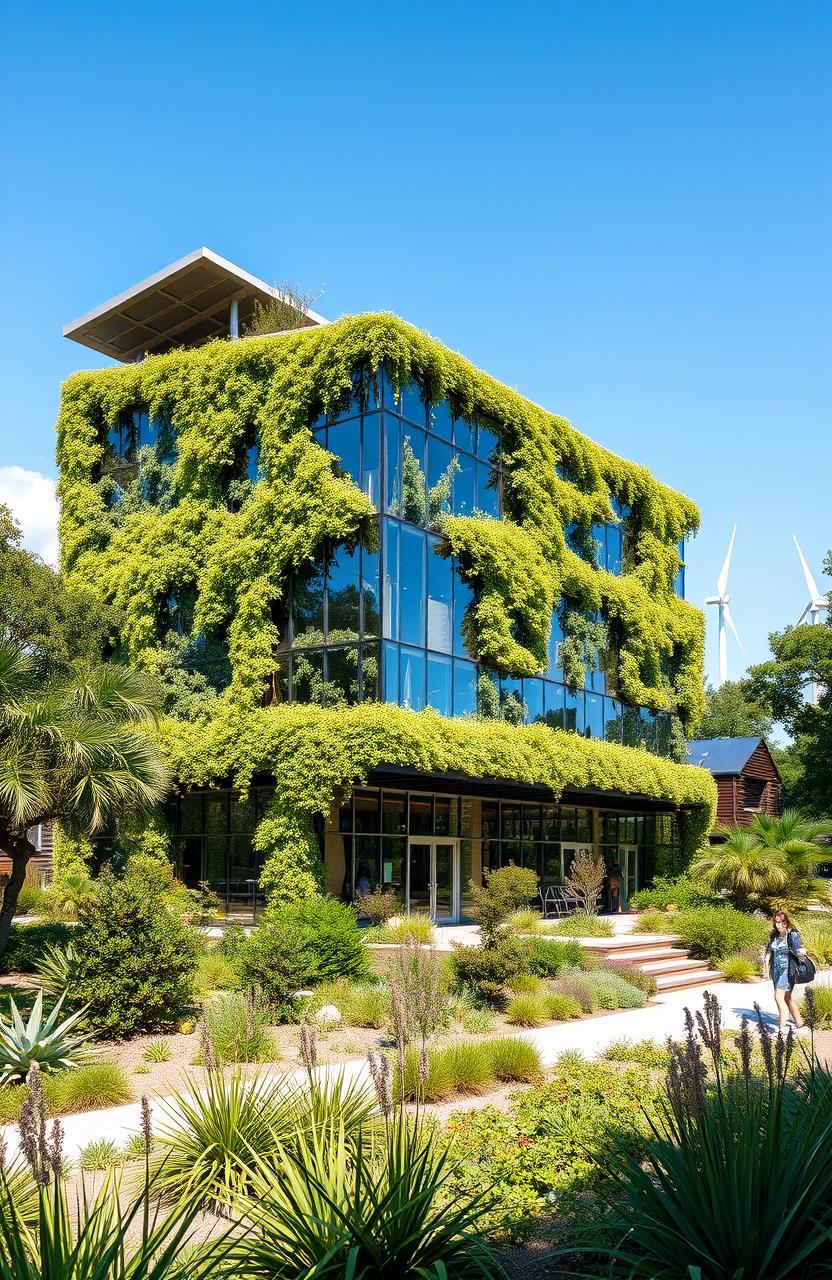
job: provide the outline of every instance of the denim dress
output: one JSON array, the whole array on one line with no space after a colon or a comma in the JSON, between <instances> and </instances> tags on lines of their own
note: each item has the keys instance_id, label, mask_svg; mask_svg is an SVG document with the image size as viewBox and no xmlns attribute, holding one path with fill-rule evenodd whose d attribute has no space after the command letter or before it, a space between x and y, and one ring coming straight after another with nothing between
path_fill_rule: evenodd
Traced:
<instances>
[{"instance_id":1,"label":"denim dress","mask_svg":"<svg viewBox=\"0 0 832 1280\"><path fill-rule=\"evenodd\" d=\"M770 943L771 959L771 973L774 989L791 991L793 985L789 980L788 972L790 947L795 953L802 947L802 943L799 932L795 930L789 930L786 936L779 935Z\"/></svg>"}]
</instances>

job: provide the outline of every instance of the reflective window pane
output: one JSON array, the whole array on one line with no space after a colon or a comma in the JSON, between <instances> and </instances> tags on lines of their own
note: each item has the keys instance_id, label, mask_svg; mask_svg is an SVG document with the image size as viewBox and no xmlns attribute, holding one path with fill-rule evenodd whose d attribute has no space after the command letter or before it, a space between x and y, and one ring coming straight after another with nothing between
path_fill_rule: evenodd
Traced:
<instances>
[{"instance_id":1,"label":"reflective window pane","mask_svg":"<svg viewBox=\"0 0 832 1280\"><path fill-rule=\"evenodd\" d=\"M463 450L474 453L476 449L476 429L475 424L470 423L461 418L457 418L454 423L454 443Z\"/></svg>"},{"instance_id":2,"label":"reflective window pane","mask_svg":"<svg viewBox=\"0 0 832 1280\"><path fill-rule=\"evenodd\" d=\"M361 485L360 464L360 419L353 419L330 427L328 433L328 450L338 458L340 466L349 474L357 485Z\"/></svg>"},{"instance_id":3,"label":"reflective window pane","mask_svg":"<svg viewBox=\"0 0 832 1280\"><path fill-rule=\"evenodd\" d=\"M453 712L455 716L475 715L477 708L477 668L473 663L456 659L454 663L454 681Z\"/></svg>"},{"instance_id":4,"label":"reflective window pane","mask_svg":"<svg viewBox=\"0 0 832 1280\"><path fill-rule=\"evenodd\" d=\"M403 902L405 891L406 857L406 840L401 838L382 838L382 860L381 887L383 892L392 893L398 899Z\"/></svg>"},{"instance_id":5,"label":"reflective window pane","mask_svg":"<svg viewBox=\"0 0 832 1280\"><path fill-rule=\"evenodd\" d=\"M395 514L400 514L401 496L401 444L399 419L387 414L383 418L385 485L385 495L384 504L385 510Z\"/></svg>"},{"instance_id":6,"label":"reflective window pane","mask_svg":"<svg viewBox=\"0 0 832 1280\"><path fill-rule=\"evenodd\" d=\"M361 645L361 698L366 701L376 700L379 695L379 647L377 643Z\"/></svg>"},{"instance_id":7,"label":"reflective window pane","mask_svg":"<svg viewBox=\"0 0 832 1280\"><path fill-rule=\"evenodd\" d=\"M587 692L585 696L585 728L586 736L602 740L604 734L603 699L600 694Z\"/></svg>"},{"instance_id":8,"label":"reflective window pane","mask_svg":"<svg viewBox=\"0 0 832 1280\"><path fill-rule=\"evenodd\" d=\"M424 526L427 522L428 508L426 473L426 433L404 423L402 437L401 485L398 512L404 519L416 524Z\"/></svg>"},{"instance_id":9,"label":"reflective window pane","mask_svg":"<svg viewBox=\"0 0 832 1280\"><path fill-rule=\"evenodd\" d=\"M356 645L344 648L332 648L327 650L327 703L334 705L348 704L353 706L358 700L358 649Z\"/></svg>"},{"instance_id":10,"label":"reflective window pane","mask_svg":"<svg viewBox=\"0 0 832 1280\"><path fill-rule=\"evenodd\" d=\"M457 468L454 475L453 488L453 512L457 515L472 515L476 505L475 493L477 465L473 457L464 453L457 453Z\"/></svg>"},{"instance_id":11,"label":"reflective window pane","mask_svg":"<svg viewBox=\"0 0 832 1280\"><path fill-rule=\"evenodd\" d=\"M421 646L425 645L426 585L425 579L426 573L425 559L426 553L425 537L423 533L402 525L400 531L400 567L401 578L400 601L400 637L403 641Z\"/></svg>"},{"instance_id":12,"label":"reflective window pane","mask_svg":"<svg viewBox=\"0 0 832 1280\"><path fill-rule=\"evenodd\" d=\"M324 659L323 650L310 650L295 651L292 661L292 697L294 701L302 703L314 703L320 705L325 701L324 668Z\"/></svg>"},{"instance_id":13,"label":"reflective window pane","mask_svg":"<svg viewBox=\"0 0 832 1280\"><path fill-rule=\"evenodd\" d=\"M393 520L382 520L383 571L382 628L384 637L391 639L399 639L399 525Z\"/></svg>"},{"instance_id":14,"label":"reflective window pane","mask_svg":"<svg viewBox=\"0 0 832 1280\"><path fill-rule=\"evenodd\" d=\"M427 555L428 577L427 624L427 648L450 654L452 646L452 627L451 623L452 603L452 565L450 559L438 554L436 548L441 544L439 539L429 537Z\"/></svg>"},{"instance_id":15,"label":"reflective window pane","mask_svg":"<svg viewBox=\"0 0 832 1280\"><path fill-rule=\"evenodd\" d=\"M468 654L463 637L463 621L467 609L472 603L474 598L472 589L469 584L462 579L458 570L455 569L453 578L454 594L453 608L454 654L467 658Z\"/></svg>"},{"instance_id":16,"label":"reflective window pane","mask_svg":"<svg viewBox=\"0 0 832 1280\"><path fill-rule=\"evenodd\" d=\"M556 679L562 679L562 664L561 647L564 639L564 635L559 614L556 610L552 615L551 625L548 649L549 659L548 673Z\"/></svg>"},{"instance_id":17,"label":"reflective window pane","mask_svg":"<svg viewBox=\"0 0 832 1280\"><path fill-rule=\"evenodd\" d=\"M477 467L477 508L484 514L499 518L500 512L499 483L499 474L483 463L479 463Z\"/></svg>"},{"instance_id":18,"label":"reflective window pane","mask_svg":"<svg viewBox=\"0 0 832 1280\"><path fill-rule=\"evenodd\" d=\"M299 637L305 637L305 643L313 643L322 640L324 624L323 609L325 583L323 561L319 561L304 573L300 573L295 577L292 593L292 618L293 634L296 644Z\"/></svg>"},{"instance_id":19,"label":"reflective window pane","mask_svg":"<svg viewBox=\"0 0 832 1280\"><path fill-rule=\"evenodd\" d=\"M443 515L450 514L455 469L454 454L451 445L432 437L428 444L428 506L429 524L433 527L439 527L438 523Z\"/></svg>"},{"instance_id":20,"label":"reflective window pane","mask_svg":"<svg viewBox=\"0 0 832 1280\"><path fill-rule=\"evenodd\" d=\"M373 792L355 791L354 796L354 819L356 832L367 832L374 833L380 831L380 793Z\"/></svg>"},{"instance_id":21,"label":"reflective window pane","mask_svg":"<svg viewBox=\"0 0 832 1280\"><path fill-rule=\"evenodd\" d=\"M431 407L429 411L429 430L432 435L440 437L451 442L453 435L453 420L450 407L444 400L437 405Z\"/></svg>"},{"instance_id":22,"label":"reflective window pane","mask_svg":"<svg viewBox=\"0 0 832 1280\"><path fill-rule=\"evenodd\" d=\"M480 419L478 425L477 453L480 458L487 461L495 461L499 453L499 442L494 425L485 419Z\"/></svg>"},{"instance_id":23,"label":"reflective window pane","mask_svg":"<svg viewBox=\"0 0 832 1280\"><path fill-rule=\"evenodd\" d=\"M327 576L328 588L328 638L336 641L358 639L359 634L360 600L360 547L350 550L342 546L332 550L330 557Z\"/></svg>"},{"instance_id":24,"label":"reflective window pane","mask_svg":"<svg viewBox=\"0 0 832 1280\"><path fill-rule=\"evenodd\" d=\"M421 427L425 427L427 422L427 410L425 402L422 396L422 390L418 383L414 382L401 389L399 405L400 416Z\"/></svg>"},{"instance_id":25,"label":"reflective window pane","mask_svg":"<svg viewBox=\"0 0 832 1280\"><path fill-rule=\"evenodd\" d=\"M385 791L383 795L382 806L382 832L396 835L406 833L406 795L402 793L389 792Z\"/></svg>"},{"instance_id":26,"label":"reflective window pane","mask_svg":"<svg viewBox=\"0 0 832 1280\"><path fill-rule=\"evenodd\" d=\"M526 719L528 723L534 723L544 719L544 704L543 681L539 679L523 679L523 698L526 708Z\"/></svg>"},{"instance_id":27,"label":"reflective window pane","mask_svg":"<svg viewBox=\"0 0 832 1280\"><path fill-rule=\"evenodd\" d=\"M433 796L412 795L410 799L409 829L411 835L433 835Z\"/></svg>"},{"instance_id":28,"label":"reflective window pane","mask_svg":"<svg viewBox=\"0 0 832 1280\"><path fill-rule=\"evenodd\" d=\"M578 726L578 700L575 691L564 689L564 728L571 731L575 731ZM583 721L582 708L581 709L581 722Z\"/></svg>"},{"instance_id":29,"label":"reflective window pane","mask_svg":"<svg viewBox=\"0 0 832 1280\"><path fill-rule=\"evenodd\" d=\"M443 715L450 716L452 708L452 666L450 658L438 655L429 655L427 663L427 704Z\"/></svg>"},{"instance_id":30,"label":"reflective window pane","mask_svg":"<svg viewBox=\"0 0 832 1280\"><path fill-rule=\"evenodd\" d=\"M367 636L377 636L379 631L380 612L379 605L379 556L377 551L370 551L366 545L362 548L361 562L362 606L363 610L362 621L362 635Z\"/></svg>"},{"instance_id":31,"label":"reflective window pane","mask_svg":"<svg viewBox=\"0 0 832 1280\"><path fill-rule=\"evenodd\" d=\"M379 510L381 503L380 478L380 444L381 416L377 413L364 418L362 430L363 449L362 454L362 475L361 486L364 493L375 508Z\"/></svg>"},{"instance_id":32,"label":"reflective window pane","mask_svg":"<svg viewBox=\"0 0 832 1280\"><path fill-rule=\"evenodd\" d=\"M425 688L426 678L424 650L417 650L402 646L400 652L400 704L416 711L424 709L425 703Z\"/></svg>"},{"instance_id":33,"label":"reflective window pane","mask_svg":"<svg viewBox=\"0 0 832 1280\"><path fill-rule=\"evenodd\" d=\"M383 701L398 704L400 700L399 695L399 669L398 646L392 643L386 642L383 645Z\"/></svg>"},{"instance_id":34,"label":"reflective window pane","mask_svg":"<svg viewBox=\"0 0 832 1280\"><path fill-rule=\"evenodd\" d=\"M565 697L566 691L564 685L546 681L544 687L545 722L552 728L561 729L566 727L565 704Z\"/></svg>"}]
</instances>

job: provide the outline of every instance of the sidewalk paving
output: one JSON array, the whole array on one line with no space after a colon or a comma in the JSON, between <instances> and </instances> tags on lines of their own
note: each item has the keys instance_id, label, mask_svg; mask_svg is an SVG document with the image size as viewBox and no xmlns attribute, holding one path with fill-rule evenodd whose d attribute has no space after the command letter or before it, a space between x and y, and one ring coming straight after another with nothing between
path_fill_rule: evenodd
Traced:
<instances>
[{"instance_id":1,"label":"sidewalk paving","mask_svg":"<svg viewBox=\"0 0 832 1280\"><path fill-rule=\"evenodd\" d=\"M690 988L657 996L643 1009L616 1012L552 1026L536 1031L518 1031L516 1035L534 1042L545 1066L551 1066L566 1050L577 1051L590 1059L599 1055L612 1043L624 1039L635 1042L648 1038L662 1045L668 1037L679 1038L683 1031L684 1008L690 1008L691 1012L702 1009L705 988ZM63 1117L64 1149L68 1159L76 1160L84 1148L95 1140L106 1139L122 1148L141 1128L140 1103L133 1103L121 1107ZM723 1024L729 1031L738 1030L743 1015L755 1022L754 1004L758 1002L768 1026L776 1030L777 1022L772 987L768 980L752 984L721 983L713 989L722 1007ZM341 1074L346 1082L371 1084L365 1059L356 1059L318 1069L318 1077L331 1080ZM155 1129L175 1121L175 1105L172 1099L159 1098L150 1101ZM0 1130L10 1157L18 1150L18 1126L12 1125ZM301 1082L306 1078L302 1069L273 1078ZM832 970L819 973L815 985L832 985Z\"/></svg>"}]
</instances>

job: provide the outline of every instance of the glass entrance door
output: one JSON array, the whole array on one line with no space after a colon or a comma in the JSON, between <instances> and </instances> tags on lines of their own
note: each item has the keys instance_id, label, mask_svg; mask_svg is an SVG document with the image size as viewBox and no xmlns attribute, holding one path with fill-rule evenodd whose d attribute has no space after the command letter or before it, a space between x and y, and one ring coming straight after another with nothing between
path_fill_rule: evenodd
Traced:
<instances>
[{"instance_id":1,"label":"glass entrance door","mask_svg":"<svg viewBox=\"0 0 832 1280\"><path fill-rule=\"evenodd\" d=\"M439 923L449 923L458 917L459 905L459 872L458 841L439 838L410 839L408 862L408 908L410 912L428 914Z\"/></svg>"},{"instance_id":2,"label":"glass entrance door","mask_svg":"<svg viewBox=\"0 0 832 1280\"><path fill-rule=\"evenodd\" d=\"M638 846L619 846L619 855L621 875L621 910L626 912L629 908L630 899L638 891Z\"/></svg>"}]
</instances>

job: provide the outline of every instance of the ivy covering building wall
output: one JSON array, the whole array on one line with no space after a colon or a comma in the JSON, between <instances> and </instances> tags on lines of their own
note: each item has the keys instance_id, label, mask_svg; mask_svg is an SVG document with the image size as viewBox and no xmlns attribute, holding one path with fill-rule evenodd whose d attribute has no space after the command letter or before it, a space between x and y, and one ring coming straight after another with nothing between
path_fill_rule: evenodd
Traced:
<instances>
[{"instance_id":1,"label":"ivy covering building wall","mask_svg":"<svg viewBox=\"0 0 832 1280\"><path fill-rule=\"evenodd\" d=\"M545 669L552 610L567 600L574 624L563 642L566 679L583 682L582 651L596 638L580 630L602 624L615 657L615 690L625 702L671 712L685 724L701 713L704 624L701 612L674 595L679 540L697 529L698 511L688 498L662 485L644 468L613 455L403 321L388 315L369 315L278 336L217 343L71 377L64 386L58 428L62 563L66 575L95 589L124 619L112 650L163 678L172 715L167 733L181 782L245 778L253 767L274 771L281 782L270 829L260 834L278 861L280 849L295 850L310 869L308 813L326 810L336 773L342 786L357 779L377 753L359 732L360 751L347 749L318 787L316 756L303 746L332 733L346 745L355 727L371 723L389 753L406 737L410 764L426 768L443 733L453 735L475 772L512 779L537 774L557 791L600 769L612 789L670 796L680 803L712 803L705 776L633 751L537 727L500 729L516 747L486 760L488 742L498 743L471 721L435 727L437 717L377 706L348 709L260 707L280 640L277 618L291 575L307 566L325 544L373 537L375 509L314 438L309 426L322 412L335 413L369 390L382 365L396 388L418 382L430 404L446 399L459 417L486 421L501 441L504 517L445 516L446 547L474 592L464 634L470 655L505 676L530 676ZM169 428L165 446L143 451L134 466L124 467L107 439L123 413L139 405ZM629 508L627 561L620 577L599 569L579 552L593 525L617 519L611 499ZM227 667L228 678L215 686L195 667L193 656L212 650ZM258 478L247 479L247 450L259 448ZM291 786L281 754L283 742L292 742Z\"/></svg>"}]
</instances>

